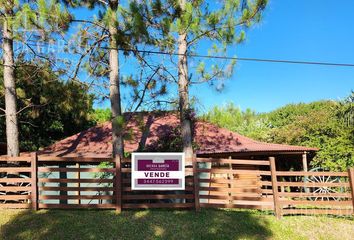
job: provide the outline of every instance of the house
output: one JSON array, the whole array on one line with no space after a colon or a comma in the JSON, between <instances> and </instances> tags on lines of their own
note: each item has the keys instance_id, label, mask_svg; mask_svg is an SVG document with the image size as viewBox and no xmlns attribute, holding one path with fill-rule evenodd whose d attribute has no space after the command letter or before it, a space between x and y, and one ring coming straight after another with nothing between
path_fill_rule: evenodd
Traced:
<instances>
[{"instance_id":1,"label":"house","mask_svg":"<svg viewBox=\"0 0 354 240\"><path fill-rule=\"evenodd\" d=\"M204 121L197 120L194 125L194 140L196 147L196 156L203 157L246 159L268 159L269 155L275 157L279 168L294 168L307 170L307 164L313 157L318 149L309 147L287 145L266 143L254 140ZM156 151L169 141L171 142L175 141L179 134L177 131L179 124L179 118L176 112L141 112L132 114L126 113L127 123L126 128L124 146L126 152L143 151ZM44 156L69 157L111 157L112 153L111 137L111 122L105 122L57 142L37 153Z\"/></svg>"},{"instance_id":2,"label":"house","mask_svg":"<svg viewBox=\"0 0 354 240\"><path fill-rule=\"evenodd\" d=\"M270 175L262 176L255 171L248 170L267 170L265 165L240 164L239 159L251 159L267 161L270 156L275 157L278 170L287 170L291 168L299 170L307 169L307 160L311 160L317 149L307 147L265 143L254 140L204 121L197 120L194 125L194 140L197 156L205 158L233 158L232 164L228 161L200 163L198 168L211 169L215 167L222 170L217 172L200 172L198 175L201 181L199 195L204 197L200 203L223 204L232 202L232 199L261 202L265 201L268 207L272 207L273 199L271 185L262 185L266 182L270 182ZM145 151L177 151L180 146L179 119L178 114L174 112L142 112L133 114L129 113L125 114L126 120L124 147L126 152ZM50 169L61 168L75 168L90 167L92 162L81 162L69 161L73 157L108 158L112 157L112 129L111 122L106 122L61 140L46 148L37 152L39 156L54 157L67 157L68 161L57 163L49 162ZM124 200L125 204L140 204L152 203L157 204L169 202L178 203L188 203L186 199L154 199L150 200L139 198L132 200L136 193L132 194L131 188L130 171L122 171L123 187L127 189L122 192L131 198ZM55 182L61 179L91 179L93 174L89 171L74 172L70 171L55 171L48 175L40 176L40 179L51 178L49 183ZM56 196L50 196L49 200L45 199L42 203L49 204L67 203L66 200L53 200ZM56 186L62 189L58 194L63 195L68 194L65 190L68 185L65 181ZM48 191L42 189L41 195L54 195L50 192L53 186L43 182ZM77 187L88 187L95 188L99 186L95 183L84 182L78 184ZM184 195L192 195L191 186L184 191ZM186 172L186 179L192 180L191 171ZM125 169L130 169L129 160L123 164ZM80 203L92 203L92 200L82 199ZM223 169L232 170L247 170L231 173ZM46 166L47 162L41 161L42 166ZM101 192L90 192L92 196ZM73 203L75 199L70 199L69 204ZM190 185L193 181L185 181ZM167 193L159 192L160 196ZM155 191L149 195L158 193Z\"/></svg>"}]
</instances>

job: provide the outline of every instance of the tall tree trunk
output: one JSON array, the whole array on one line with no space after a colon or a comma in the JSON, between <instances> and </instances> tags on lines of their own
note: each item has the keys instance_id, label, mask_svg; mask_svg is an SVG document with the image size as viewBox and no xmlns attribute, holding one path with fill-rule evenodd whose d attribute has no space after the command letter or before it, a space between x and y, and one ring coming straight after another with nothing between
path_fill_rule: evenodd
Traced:
<instances>
[{"instance_id":1,"label":"tall tree trunk","mask_svg":"<svg viewBox=\"0 0 354 240\"><path fill-rule=\"evenodd\" d=\"M124 155L123 136L123 123L124 119L122 114L121 103L120 91L119 72L119 59L117 39L117 35L118 31L117 27L117 18L118 0L111 0L109 3L111 9L113 13L111 16L111 20L109 24L110 43L109 58L110 74L109 72L110 86L110 97L112 117L112 138L113 156L120 156L122 159Z\"/></svg>"},{"instance_id":2,"label":"tall tree trunk","mask_svg":"<svg viewBox=\"0 0 354 240\"><path fill-rule=\"evenodd\" d=\"M181 131L183 146L183 150L185 154L186 159L187 159L186 163L190 163L193 156L192 139L192 125L190 117L189 91L188 89L189 83L188 75L187 54L187 36L186 32L180 32L178 39L178 79L179 101L179 106L181 126ZM185 9L185 0L179 0L182 11L186 10Z\"/></svg>"},{"instance_id":3,"label":"tall tree trunk","mask_svg":"<svg viewBox=\"0 0 354 240\"><path fill-rule=\"evenodd\" d=\"M8 24L7 19L5 19L3 25L3 54L4 72L3 70L4 80L5 93L6 127L7 151L8 156L19 156L19 135L18 131L17 110L17 106L16 101L17 97L16 94L14 64L13 39L11 28ZM13 15L11 10L6 12L8 13L7 17L11 17Z\"/></svg>"}]
</instances>

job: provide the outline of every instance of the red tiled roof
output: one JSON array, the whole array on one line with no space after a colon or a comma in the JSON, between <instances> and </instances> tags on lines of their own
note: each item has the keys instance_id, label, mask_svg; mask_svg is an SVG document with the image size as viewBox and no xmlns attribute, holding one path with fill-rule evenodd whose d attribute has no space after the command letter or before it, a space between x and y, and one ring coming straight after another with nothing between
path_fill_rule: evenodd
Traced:
<instances>
[{"instance_id":1,"label":"red tiled roof","mask_svg":"<svg viewBox=\"0 0 354 240\"><path fill-rule=\"evenodd\" d=\"M248 152L288 152L315 151L319 149L306 147L277 144L273 144L256 141L226 129L220 128L210 123L202 121L197 121L195 127L195 136L194 140L198 147L197 154L225 153ZM111 143L111 122L106 122L59 141L39 152L40 155L75 157L111 157L112 150ZM127 130L132 137L130 140L125 140L124 145L126 152L135 152L138 148L139 142L142 136L141 126L146 126L148 119L151 121L150 130L146 143L148 145L157 140L162 133L168 129L175 128L179 123L179 119L175 113L166 113L164 114L146 114L142 115L141 119L134 117L128 122Z\"/></svg>"}]
</instances>

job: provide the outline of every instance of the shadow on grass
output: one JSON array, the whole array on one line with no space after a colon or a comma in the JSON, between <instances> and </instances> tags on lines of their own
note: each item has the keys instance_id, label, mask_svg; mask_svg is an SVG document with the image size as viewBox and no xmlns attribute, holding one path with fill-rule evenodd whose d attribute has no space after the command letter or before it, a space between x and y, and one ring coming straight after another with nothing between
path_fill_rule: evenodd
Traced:
<instances>
[{"instance_id":1,"label":"shadow on grass","mask_svg":"<svg viewBox=\"0 0 354 240\"><path fill-rule=\"evenodd\" d=\"M0 227L0 239L266 239L272 236L265 216L260 215L247 211L238 211L208 210L204 209L200 212L188 211L161 210L123 211L121 214L117 214L113 211L77 210L42 210L37 212L27 211L21 211L16 214L4 225Z\"/></svg>"}]
</instances>

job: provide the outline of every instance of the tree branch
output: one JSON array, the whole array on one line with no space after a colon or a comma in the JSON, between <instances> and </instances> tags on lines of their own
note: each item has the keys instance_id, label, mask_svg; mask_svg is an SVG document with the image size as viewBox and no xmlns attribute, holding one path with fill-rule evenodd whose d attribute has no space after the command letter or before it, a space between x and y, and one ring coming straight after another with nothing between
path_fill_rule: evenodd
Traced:
<instances>
[{"instance_id":1,"label":"tree branch","mask_svg":"<svg viewBox=\"0 0 354 240\"><path fill-rule=\"evenodd\" d=\"M94 25L103 29L106 31L108 31L108 30L105 26L101 25L98 23L93 21L80 19L75 19L71 21L73 22L86 23Z\"/></svg>"},{"instance_id":2,"label":"tree branch","mask_svg":"<svg viewBox=\"0 0 354 240\"><path fill-rule=\"evenodd\" d=\"M48 105L48 103L36 105L37 104L32 104L32 103L22 108L18 111L17 112L16 114L19 114L25 110L32 107L42 107Z\"/></svg>"},{"instance_id":3,"label":"tree branch","mask_svg":"<svg viewBox=\"0 0 354 240\"><path fill-rule=\"evenodd\" d=\"M194 42L203 37L206 35L207 35L214 31L221 29L228 28L226 27L216 27L214 26L213 28L206 31L197 36L191 40L186 44L190 45L194 43ZM248 20L243 20L236 24L235 23L235 27L238 27L244 25L246 22L251 20L259 13L261 9L259 8L257 8L252 15Z\"/></svg>"}]
</instances>

